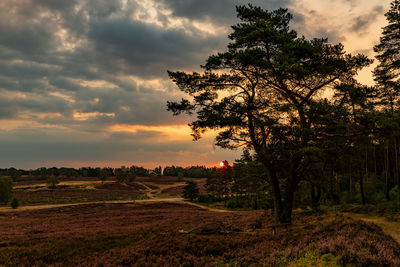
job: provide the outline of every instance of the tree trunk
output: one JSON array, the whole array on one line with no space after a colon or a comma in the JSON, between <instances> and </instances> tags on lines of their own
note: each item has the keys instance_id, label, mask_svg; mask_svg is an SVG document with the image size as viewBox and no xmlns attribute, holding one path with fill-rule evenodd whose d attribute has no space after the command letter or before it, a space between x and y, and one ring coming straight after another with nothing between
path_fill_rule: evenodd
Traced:
<instances>
[{"instance_id":1,"label":"tree trunk","mask_svg":"<svg viewBox=\"0 0 400 267\"><path fill-rule=\"evenodd\" d=\"M276 172L274 170L270 170L270 187L273 200L274 207L273 212L274 210L274 216L276 224L278 224L282 223L281 218L283 212L283 208L281 194L278 180Z\"/></svg>"},{"instance_id":2,"label":"tree trunk","mask_svg":"<svg viewBox=\"0 0 400 267\"><path fill-rule=\"evenodd\" d=\"M362 205L366 205L366 202L364 189L363 176L361 172L359 174L359 180L360 178L359 182L360 188L361 199Z\"/></svg>"},{"instance_id":3,"label":"tree trunk","mask_svg":"<svg viewBox=\"0 0 400 267\"><path fill-rule=\"evenodd\" d=\"M293 208L294 194L297 188L298 184L299 180L300 181L298 173L294 171L297 168L292 166L292 172L290 173L288 178L286 181L286 185L284 195L283 209L283 213L280 218L280 223L287 223L291 224L292 212ZM297 166L296 164L293 165Z\"/></svg>"},{"instance_id":4,"label":"tree trunk","mask_svg":"<svg viewBox=\"0 0 400 267\"><path fill-rule=\"evenodd\" d=\"M390 196L389 191L390 193L389 178L389 160L388 153L389 155L388 148L389 147L385 147L384 153L385 153L384 159L385 175L385 192L386 198L389 202L390 198Z\"/></svg>"},{"instance_id":5,"label":"tree trunk","mask_svg":"<svg viewBox=\"0 0 400 267\"><path fill-rule=\"evenodd\" d=\"M395 138L395 148L394 146L395 152L395 163L396 179L397 177L396 181L398 186L400 187L400 179L399 168L398 149L399 145L398 138Z\"/></svg>"},{"instance_id":6,"label":"tree trunk","mask_svg":"<svg viewBox=\"0 0 400 267\"><path fill-rule=\"evenodd\" d=\"M311 198L312 210L317 212L319 204L318 206L318 204L321 197L321 190L320 186L314 185L316 184L311 184Z\"/></svg>"},{"instance_id":7,"label":"tree trunk","mask_svg":"<svg viewBox=\"0 0 400 267\"><path fill-rule=\"evenodd\" d=\"M263 165L269 170L270 178L269 185L270 183L270 189L273 201L273 209L275 221L276 224L280 224L291 223L291 218L293 206L294 192L296 185L291 183L292 182L287 182L287 186L285 192L285 202L282 201L282 196L278 179L276 171L273 168L268 162L263 161ZM291 181L293 179L288 179Z\"/></svg>"}]
</instances>

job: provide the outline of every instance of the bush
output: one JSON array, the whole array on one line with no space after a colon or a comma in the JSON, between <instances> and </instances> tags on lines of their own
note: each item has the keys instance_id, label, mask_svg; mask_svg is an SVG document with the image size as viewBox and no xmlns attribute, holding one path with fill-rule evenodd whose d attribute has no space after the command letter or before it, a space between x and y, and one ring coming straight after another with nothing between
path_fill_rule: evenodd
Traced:
<instances>
[{"instance_id":1,"label":"bush","mask_svg":"<svg viewBox=\"0 0 400 267\"><path fill-rule=\"evenodd\" d=\"M116 180L120 183L125 182L132 182L136 179L136 175L133 173L132 172L119 169L115 171L116 176Z\"/></svg>"},{"instance_id":2,"label":"bush","mask_svg":"<svg viewBox=\"0 0 400 267\"><path fill-rule=\"evenodd\" d=\"M135 178L136 180L136 175L133 173L129 173L131 172L127 173L127 177L126 178L128 182L134 182Z\"/></svg>"},{"instance_id":3,"label":"bush","mask_svg":"<svg viewBox=\"0 0 400 267\"><path fill-rule=\"evenodd\" d=\"M48 177L46 181L47 187L51 189L55 189L59 183L58 179L54 176L49 176L51 177Z\"/></svg>"},{"instance_id":4,"label":"bush","mask_svg":"<svg viewBox=\"0 0 400 267\"><path fill-rule=\"evenodd\" d=\"M200 194L198 197L198 202L203 203L207 203L209 204L215 202L215 198L211 195L207 194Z\"/></svg>"},{"instance_id":5,"label":"bush","mask_svg":"<svg viewBox=\"0 0 400 267\"><path fill-rule=\"evenodd\" d=\"M232 198L228 200L226 204L226 207L229 209L242 208L242 206L236 198Z\"/></svg>"},{"instance_id":6,"label":"bush","mask_svg":"<svg viewBox=\"0 0 400 267\"><path fill-rule=\"evenodd\" d=\"M13 209L17 209L19 205L19 202L17 198L13 198L11 202L11 208Z\"/></svg>"},{"instance_id":7,"label":"bush","mask_svg":"<svg viewBox=\"0 0 400 267\"><path fill-rule=\"evenodd\" d=\"M305 256L300 257L295 260L290 262L287 267L302 266L318 266L333 267L340 266L337 262L337 258L333 255L330 253L322 255L317 251L308 251L303 255Z\"/></svg>"},{"instance_id":8,"label":"bush","mask_svg":"<svg viewBox=\"0 0 400 267\"><path fill-rule=\"evenodd\" d=\"M389 193L390 197L391 200L396 201L400 201L400 190L398 186L396 185L395 187L391 189Z\"/></svg>"},{"instance_id":9,"label":"bush","mask_svg":"<svg viewBox=\"0 0 400 267\"><path fill-rule=\"evenodd\" d=\"M9 201L12 195L13 183L12 178L0 177L0 202L3 202L5 205Z\"/></svg>"},{"instance_id":10,"label":"bush","mask_svg":"<svg viewBox=\"0 0 400 267\"><path fill-rule=\"evenodd\" d=\"M184 176L183 172L179 172L177 178L177 182L183 182L184 180Z\"/></svg>"}]
</instances>

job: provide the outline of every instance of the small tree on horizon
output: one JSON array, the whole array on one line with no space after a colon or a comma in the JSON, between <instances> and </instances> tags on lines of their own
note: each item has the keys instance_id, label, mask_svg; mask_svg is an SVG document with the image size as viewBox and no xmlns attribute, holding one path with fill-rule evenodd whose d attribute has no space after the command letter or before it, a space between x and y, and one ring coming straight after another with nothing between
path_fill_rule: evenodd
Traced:
<instances>
[{"instance_id":1,"label":"small tree on horizon","mask_svg":"<svg viewBox=\"0 0 400 267\"><path fill-rule=\"evenodd\" d=\"M197 183L193 181L186 181L186 185L183 188L183 197L186 199L190 199L188 200L192 201L198 198L199 194L199 189Z\"/></svg>"},{"instance_id":2,"label":"small tree on horizon","mask_svg":"<svg viewBox=\"0 0 400 267\"><path fill-rule=\"evenodd\" d=\"M179 172L177 178L177 182L183 182L184 180L184 176L183 172Z\"/></svg>"},{"instance_id":3,"label":"small tree on horizon","mask_svg":"<svg viewBox=\"0 0 400 267\"><path fill-rule=\"evenodd\" d=\"M49 176L46 181L46 184L49 189L53 189L57 188L57 186L59 183L58 179L56 178L58 177L53 176Z\"/></svg>"},{"instance_id":4,"label":"small tree on horizon","mask_svg":"<svg viewBox=\"0 0 400 267\"><path fill-rule=\"evenodd\" d=\"M17 198L13 198L10 204L11 208L13 209L17 209L19 206L19 202Z\"/></svg>"},{"instance_id":5,"label":"small tree on horizon","mask_svg":"<svg viewBox=\"0 0 400 267\"><path fill-rule=\"evenodd\" d=\"M0 202L7 204L7 202L11 199L12 195L13 183L12 179L7 177L0 177Z\"/></svg>"}]
</instances>

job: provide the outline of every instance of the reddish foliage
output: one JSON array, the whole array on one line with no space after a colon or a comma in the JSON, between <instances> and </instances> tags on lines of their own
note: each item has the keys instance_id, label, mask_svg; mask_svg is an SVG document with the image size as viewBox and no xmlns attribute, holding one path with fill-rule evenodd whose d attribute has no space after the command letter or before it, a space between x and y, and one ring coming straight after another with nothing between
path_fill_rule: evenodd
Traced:
<instances>
[{"instance_id":1,"label":"reddish foliage","mask_svg":"<svg viewBox=\"0 0 400 267\"><path fill-rule=\"evenodd\" d=\"M147 182L159 184L172 184L176 182L177 181L177 177L167 176L154 176L150 177L138 177L137 176L136 181L141 182Z\"/></svg>"},{"instance_id":2,"label":"reddish foliage","mask_svg":"<svg viewBox=\"0 0 400 267\"><path fill-rule=\"evenodd\" d=\"M176 186L178 187L173 187L167 188L161 191L161 195L162 194L173 196L177 196L182 194L183 192L183 186Z\"/></svg>"},{"instance_id":3,"label":"reddish foliage","mask_svg":"<svg viewBox=\"0 0 400 267\"><path fill-rule=\"evenodd\" d=\"M203 181L199 183L198 182L199 193L202 194L206 194L207 192L207 190L205 186L205 182Z\"/></svg>"},{"instance_id":4,"label":"reddish foliage","mask_svg":"<svg viewBox=\"0 0 400 267\"><path fill-rule=\"evenodd\" d=\"M127 182L124 184L128 185L131 189L138 190L145 190L147 189L144 185L136 183L137 182Z\"/></svg>"},{"instance_id":5,"label":"reddish foliage","mask_svg":"<svg viewBox=\"0 0 400 267\"><path fill-rule=\"evenodd\" d=\"M146 188L141 185L133 183L127 185L116 183L105 183L103 184L99 184L94 187L97 189L89 189L72 187L60 188L50 190L46 188L34 191L26 190L14 190L14 196L19 199L19 200L22 205L31 204L41 204L69 203L93 201L122 200L144 194L140 190Z\"/></svg>"},{"instance_id":6,"label":"reddish foliage","mask_svg":"<svg viewBox=\"0 0 400 267\"><path fill-rule=\"evenodd\" d=\"M159 189L159 187L155 185L148 183L144 183L146 186L153 190L155 190Z\"/></svg>"},{"instance_id":7,"label":"reddish foliage","mask_svg":"<svg viewBox=\"0 0 400 267\"><path fill-rule=\"evenodd\" d=\"M141 189L145 189L144 187L138 184L134 183L127 184L115 183L106 183L102 184L99 184L94 187L97 189L116 190L129 190L141 188Z\"/></svg>"},{"instance_id":8,"label":"reddish foliage","mask_svg":"<svg viewBox=\"0 0 400 267\"><path fill-rule=\"evenodd\" d=\"M15 186L33 185L37 184L41 184L46 183L46 178L40 177L35 177L23 176L14 183ZM95 177L68 177L70 178L64 177L58 177L57 180L61 182L70 181L99 181L99 178Z\"/></svg>"}]
</instances>

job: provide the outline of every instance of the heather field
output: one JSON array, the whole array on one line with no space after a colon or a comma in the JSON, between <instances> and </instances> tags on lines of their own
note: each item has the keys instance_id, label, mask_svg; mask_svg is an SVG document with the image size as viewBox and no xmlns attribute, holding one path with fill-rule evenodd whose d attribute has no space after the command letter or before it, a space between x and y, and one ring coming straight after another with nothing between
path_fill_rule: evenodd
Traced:
<instances>
[{"instance_id":1,"label":"heather field","mask_svg":"<svg viewBox=\"0 0 400 267\"><path fill-rule=\"evenodd\" d=\"M54 189L50 189L44 186L34 186L22 188L16 188L13 193L15 197L17 197L22 205L53 204L77 203L82 202L102 201L121 200L131 200L144 198L146 189L143 185L135 183L127 184L121 184L113 182L101 184L99 183L95 184L75 185L61 185Z\"/></svg>"},{"instance_id":2,"label":"heather field","mask_svg":"<svg viewBox=\"0 0 400 267\"><path fill-rule=\"evenodd\" d=\"M279 229L274 235L268 225L272 225L272 218L260 219L263 213L259 211L237 212L215 212L190 205L174 203L155 203L151 204L90 204L48 209L0 213L0 265L11 266L53 265L58 266L119 266L124 265L149 266L300 266L303 262L322 266L349 265L358 266L399 266L400 262L399 252L400 248L393 238L383 233L381 229L375 225L346 217L331 215L318 216L296 215L293 224L288 230ZM217 225L217 230L205 235L204 230L211 225Z\"/></svg>"},{"instance_id":3,"label":"heather field","mask_svg":"<svg viewBox=\"0 0 400 267\"><path fill-rule=\"evenodd\" d=\"M22 206L31 205L61 204L90 202L125 200L134 200L152 198L157 198L180 197L182 193L182 189L185 182L177 182L177 177L139 177L133 182L126 182L120 183L116 182L114 178L109 178L102 183L98 178L83 177L79 178L59 178L59 184L54 188L48 188L45 180L33 177L23 177L14 184L13 196L16 197ZM201 193L206 193L205 185L205 179L200 179L184 178L187 180L193 180L197 182Z\"/></svg>"}]
</instances>

